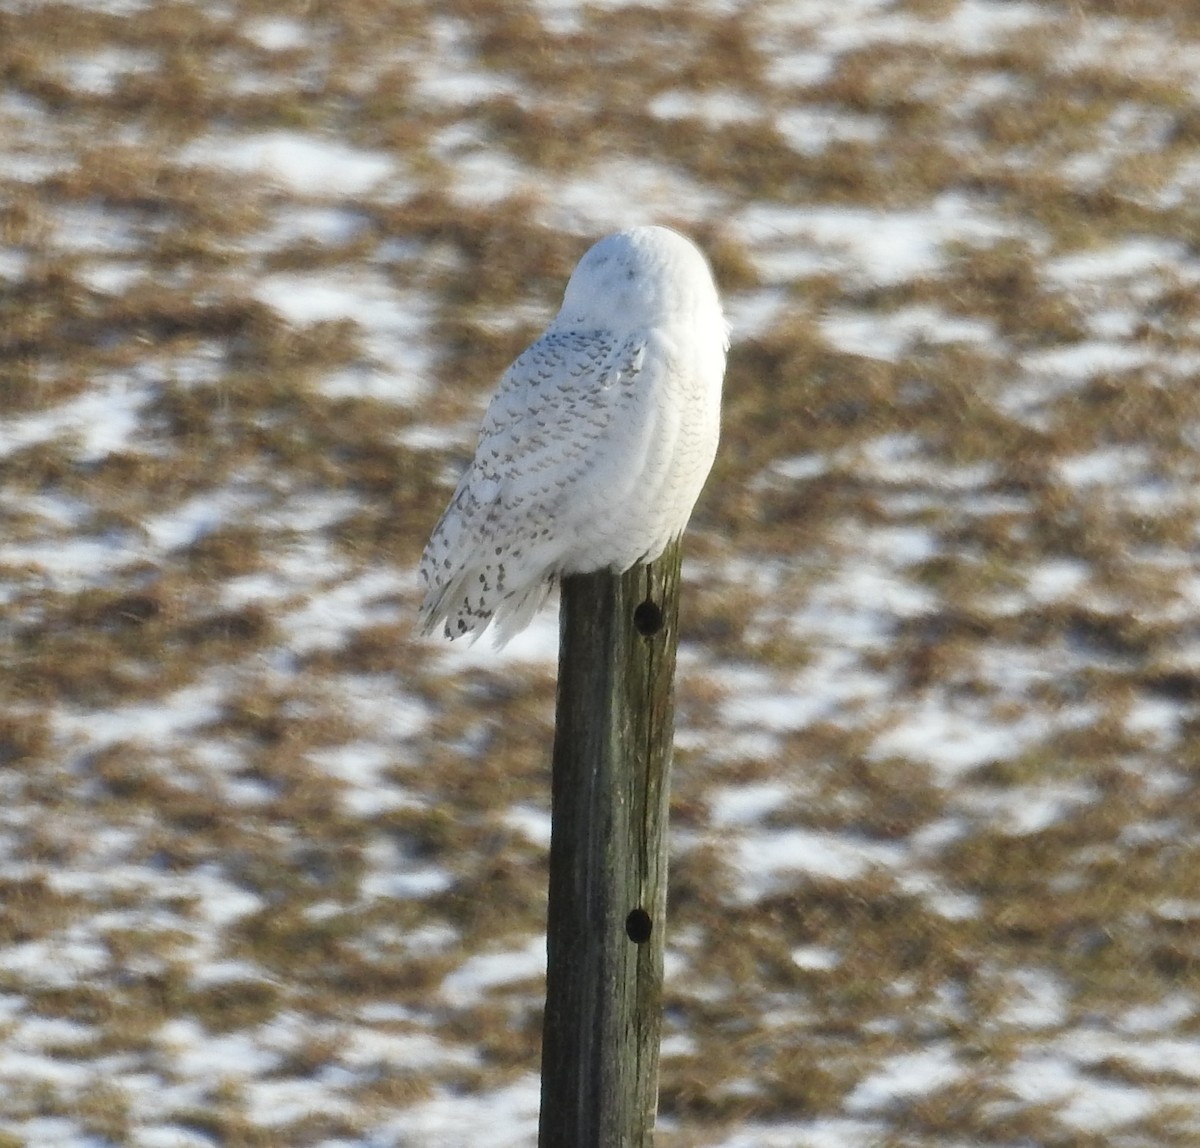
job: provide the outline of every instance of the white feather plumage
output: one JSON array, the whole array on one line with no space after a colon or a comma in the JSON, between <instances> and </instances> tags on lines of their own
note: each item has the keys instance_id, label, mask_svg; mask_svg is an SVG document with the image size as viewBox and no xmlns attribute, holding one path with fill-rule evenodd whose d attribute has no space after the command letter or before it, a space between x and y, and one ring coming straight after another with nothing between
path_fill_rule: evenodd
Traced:
<instances>
[{"instance_id":1,"label":"white feather plumage","mask_svg":"<svg viewBox=\"0 0 1200 1148\"><path fill-rule=\"evenodd\" d=\"M637 227L605 237L584 255L568 282L562 307L541 338L520 355L504 375L485 415L475 455L423 553L419 571L427 592L421 610L422 632L431 633L440 625L447 637L478 637L491 621L501 645L527 625L560 575L610 568L619 571L656 558L683 531L715 457L728 330L708 265L692 242L663 227Z\"/></svg>"}]
</instances>

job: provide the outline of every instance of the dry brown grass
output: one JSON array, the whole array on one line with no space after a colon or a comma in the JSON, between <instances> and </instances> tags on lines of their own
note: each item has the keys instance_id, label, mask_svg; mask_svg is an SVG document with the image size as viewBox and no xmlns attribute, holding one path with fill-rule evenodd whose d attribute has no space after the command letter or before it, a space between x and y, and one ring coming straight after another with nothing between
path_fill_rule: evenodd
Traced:
<instances>
[{"instance_id":1,"label":"dry brown grass","mask_svg":"<svg viewBox=\"0 0 1200 1148\"><path fill-rule=\"evenodd\" d=\"M37 1021L62 1021L36 1053L84 1073L82 1085L5 1067L0 1143L27 1143L32 1120L60 1118L98 1142L131 1143L145 1126L174 1125L223 1145L301 1145L367 1137L443 1090L470 1097L537 1072L540 983L530 976L452 1004L442 985L471 955L519 950L543 928L545 850L509 814L546 811L553 673L544 663L462 667L412 638L413 566L488 388L544 321L587 238L557 223L557 188L656 162L661 216L698 236L731 300L779 286L782 307L732 350L722 451L688 546L703 565L686 591L671 909L679 976L668 985L667 1031L691 1041L662 1064L663 1145L709 1145L741 1129L843 1117L856 1088L897 1057L949 1045L957 1077L864 1114L887 1144L1185 1145L1195 1139L1196 1075L1121 1052L1075 1067L1092 1086L1145 1089L1150 1113L1098 1133L1013 1088L1013 1067L1071 1033L1121 1033L1130 1010L1189 1002L1163 1035L1194 1041L1200 986L1194 583L1196 290L1178 265L1079 280L1048 273L1048 261L1146 240L1193 244L1197 222L1187 179L1200 117L1175 57L1155 68L1070 54L1112 16L1129 22L1118 41L1200 42L1188 6L1153 0L1064 4L1057 20L970 52L901 35L864 37L803 83L772 67L821 36L769 3L730 16L693 6L580 8L574 25L550 32L527 4L155 4L131 17L61 3L0 9L0 135L14 160L0 184L0 422L27 429L1 460L0 759L6 841L0 865L0 987L14 1003L0 1034L23 1049ZM749 240L740 222L747 208L918 211L946 196L966 197L1006 226L1003 235L946 240L937 267L880 283L826 264L777 283L764 259L787 239ZM288 320L259 296L270 275L321 284L368 273L426 306L427 387L413 403L329 385L384 369L367 315ZM391 156L406 186L348 196L182 158L197 140L294 131ZM907 858L830 873L786 866L747 897L744 841L797 830ZM913 340L888 357L839 350L826 320L850 310L884 328L916 307L986 326L983 341ZM1033 723L1042 731L960 769L893 735L929 708L990 730ZM174 1023L276 1049L274 1067L197 1081L174 1043ZM869 683L796 729L736 717L746 667L802 706L831 680ZM485 81L460 101L429 98L420 64L441 58L446 20ZM794 150L778 118L799 108L880 125L878 135ZM317 1098L338 1078L346 1105L265 1121L254 1091L263 1082L309 1081ZM1146 355L1078 379L1038 370L1037 357L1105 340ZM134 427L109 449L87 416L38 425L107 390L130 399ZM721 794L783 780L795 791L750 826L721 821ZM1061 990L1044 1029L1010 1021L1018 972L1049 977ZM331 641L318 641L321 596L384 572ZM1073 459L1127 449L1129 483L1071 477ZM519 187L460 173L472 153L540 177ZM944 0L911 0L893 11L935 31L959 9ZM81 83L81 60L112 49L129 55L109 84ZM296 20L306 38L269 49L256 20ZM336 763L364 745L385 762L363 781ZM455 1055L405 1058L393 1049L431 1037ZM394 1038L375 1061L348 1059L355 1039ZM693 93L697 110L658 115L656 98ZM1075 589L1045 589L1039 572L1078 569ZM190 534L173 528L206 501L220 511ZM180 1087L156 1109L138 1078ZM57 552L87 543L86 557L60 577ZM339 227L294 226L296 211L326 212ZM387 880L433 872L445 880L395 891ZM195 694L194 722L163 722Z\"/></svg>"}]
</instances>

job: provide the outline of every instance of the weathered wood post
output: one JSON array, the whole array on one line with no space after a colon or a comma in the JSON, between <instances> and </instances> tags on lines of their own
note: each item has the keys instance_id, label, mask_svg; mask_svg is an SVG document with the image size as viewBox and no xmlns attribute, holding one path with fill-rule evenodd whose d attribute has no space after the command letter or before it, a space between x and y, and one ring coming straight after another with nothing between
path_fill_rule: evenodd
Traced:
<instances>
[{"instance_id":1,"label":"weathered wood post","mask_svg":"<svg viewBox=\"0 0 1200 1148\"><path fill-rule=\"evenodd\" d=\"M677 541L656 561L620 575L605 572L567 577L562 582L556 728L553 757L547 989L543 1036L539 1148L650 1148L657 1098L667 874L667 826L674 719L674 687L681 550Z\"/></svg>"}]
</instances>

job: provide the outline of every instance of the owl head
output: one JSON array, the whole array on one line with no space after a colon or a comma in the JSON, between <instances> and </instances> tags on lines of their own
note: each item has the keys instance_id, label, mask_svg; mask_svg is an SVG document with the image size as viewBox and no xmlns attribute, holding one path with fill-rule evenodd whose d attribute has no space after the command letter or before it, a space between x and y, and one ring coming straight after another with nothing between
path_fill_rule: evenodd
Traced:
<instances>
[{"instance_id":1,"label":"owl head","mask_svg":"<svg viewBox=\"0 0 1200 1148\"><path fill-rule=\"evenodd\" d=\"M588 249L570 277L555 326L579 329L630 330L694 321L709 331L727 329L711 271L699 249L679 233L661 226L638 226L606 236Z\"/></svg>"}]
</instances>

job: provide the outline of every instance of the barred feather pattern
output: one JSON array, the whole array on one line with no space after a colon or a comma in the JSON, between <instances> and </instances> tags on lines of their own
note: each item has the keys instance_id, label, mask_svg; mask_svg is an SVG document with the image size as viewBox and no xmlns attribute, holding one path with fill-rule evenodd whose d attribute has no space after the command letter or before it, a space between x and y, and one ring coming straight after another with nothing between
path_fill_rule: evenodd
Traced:
<instances>
[{"instance_id":1,"label":"barred feather pattern","mask_svg":"<svg viewBox=\"0 0 1200 1148\"><path fill-rule=\"evenodd\" d=\"M484 418L476 451L423 554L419 571L426 592L420 614L423 632L475 639L492 623L501 646L528 624L560 576L608 568L619 571L656 558L685 527L715 456L728 331L708 266L691 242L667 228L645 227L617 233L592 246L571 276L561 310L541 337L506 370Z\"/></svg>"}]
</instances>

